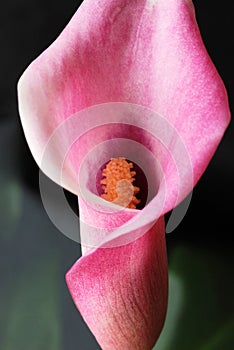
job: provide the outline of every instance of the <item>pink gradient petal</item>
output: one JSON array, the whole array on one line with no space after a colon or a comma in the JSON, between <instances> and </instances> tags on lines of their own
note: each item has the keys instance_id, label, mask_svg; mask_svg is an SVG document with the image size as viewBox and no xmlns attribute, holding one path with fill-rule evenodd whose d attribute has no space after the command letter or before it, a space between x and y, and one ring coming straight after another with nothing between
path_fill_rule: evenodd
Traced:
<instances>
[{"instance_id":1,"label":"pink gradient petal","mask_svg":"<svg viewBox=\"0 0 234 350\"><path fill-rule=\"evenodd\" d=\"M94 334L103 350L117 350L121 349L128 350L152 350L164 323L167 305L167 266L163 218L161 218L155 226L142 237L127 246L109 249L98 249L78 260L66 276L68 286L74 301L80 312Z\"/></svg>"},{"instance_id":2,"label":"pink gradient petal","mask_svg":"<svg viewBox=\"0 0 234 350\"><path fill-rule=\"evenodd\" d=\"M188 0L138 0L134 1L122 0L85 0L66 28L54 43L28 67L19 82L19 108L23 126L30 148L36 160L40 166L44 148L49 138L57 126L64 120L80 110L99 103L118 101L137 103L152 109L166 118L178 131L185 143L192 160L195 183L205 169L217 146L229 121L230 116L226 92L222 82L204 47L196 22L192 2Z\"/></svg>"},{"instance_id":3,"label":"pink gradient petal","mask_svg":"<svg viewBox=\"0 0 234 350\"><path fill-rule=\"evenodd\" d=\"M65 155L61 151L61 143L70 138L70 129L53 149L50 159L50 165L43 166L42 159L46 144L57 127L76 113L90 106L115 101L134 103L147 107L161 115L177 132L186 148L192 164L192 180L195 185L207 166L224 133L230 118L227 96L223 83L205 49L197 25L192 1L186 0L147 0L128 1L126 0L98 1L85 0L66 28L54 43L28 67L19 82L19 108L23 127L31 150L41 169L55 181L54 171L48 172L49 167L58 168L56 157L61 161ZM191 182L191 170L181 178L183 188L178 199L178 184L175 168L165 154L159 159L167 169L166 177L168 190L165 207L161 214L171 209L191 191L191 186L187 186L187 182ZM68 169L67 175L63 176L63 186L77 194L79 192L70 185L72 176L77 176L77 156L70 164L74 169ZM112 134L104 129L93 131L96 138L103 139L102 135L111 138ZM85 111L77 120L76 128L82 129L85 122ZM156 206L151 206L148 210L148 222L158 218L151 218ZM169 134L167 144L171 143L170 152L176 139L171 139ZM150 127L153 119L147 117L144 123ZM92 142L86 141L92 147Z\"/></svg>"},{"instance_id":4,"label":"pink gradient petal","mask_svg":"<svg viewBox=\"0 0 234 350\"><path fill-rule=\"evenodd\" d=\"M196 21L192 0L85 0L63 32L51 46L29 66L19 81L18 89L20 114L27 141L35 159L44 172L60 184L61 164L63 168L63 186L75 193L85 193L84 198L80 198L81 219L84 229L82 233L90 244L102 248L92 249L79 260L67 274L68 285L75 302L103 349L151 349L160 331L165 315L167 295L166 288L166 255L161 216L184 198L196 183L206 168L217 147L230 120L230 115L225 87L205 49ZM81 175L81 183L74 183L79 169L84 165L89 179L94 162L102 153L98 151L86 163L86 157L95 146L114 138L130 138L146 147L158 161L162 170L161 178L156 166L149 172L154 179L157 192L142 211L120 210L115 215L104 208L104 201L97 198L94 191ZM104 122L107 114L89 120L90 107L96 110L94 105L121 102L132 107L138 105L137 110L145 109L141 117L132 115L134 130L119 125L130 118L124 111L124 117L117 118L118 127L97 125L97 121ZM83 134L71 148L64 163L64 153L75 131ZM46 163L43 158L49 140L51 142ZM93 234L97 234L102 229L99 242L94 242ZM165 122L165 127L157 129L160 120ZM137 127L142 128L146 127L147 131L137 131ZM57 131L65 120L64 129ZM181 156L181 149L188 157ZM114 117L110 113L109 122ZM154 135L160 133L158 140ZM107 147L103 150L109 154Z\"/></svg>"}]
</instances>

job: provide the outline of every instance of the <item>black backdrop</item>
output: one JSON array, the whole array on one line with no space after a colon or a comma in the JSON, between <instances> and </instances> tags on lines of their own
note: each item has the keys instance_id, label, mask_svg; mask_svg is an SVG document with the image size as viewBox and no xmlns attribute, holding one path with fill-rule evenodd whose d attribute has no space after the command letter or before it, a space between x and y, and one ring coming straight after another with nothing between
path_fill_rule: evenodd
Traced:
<instances>
[{"instance_id":1,"label":"black backdrop","mask_svg":"<svg viewBox=\"0 0 234 350\"><path fill-rule=\"evenodd\" d=\"M13 346L21 341L25 349L60 349L64 350L83 349L98 349L98 346L82 321L71 301L65 285L63 276L79 255L79 246L61 235L52 225L43 210L40 200L38 185L38 169L31 155L23 135L17 108L16 84L27 65L52 43L65 26L79 5L79 1L69 0L65 2L50 0L19 0L15 2L5 2L1 9L0 36L1 49L0 114L0 191L0 215L0 262L2 291L0 292L1 302L4 312L0 313L0 322L3 348L17 349ZM214 157L206 172L193 192L192 202L183 221L175 231L167 236L169 263L173 264L173 253L184 246L189 251L210 255L218 263L213 267L221 266L221 274L225 276L225 283L214 276L216 287L223 291L223 298L228 290L233 290L233 284L229 276L230 266L233 266L232 249L233 183L234 175L233 150L234 145L233 128L231 124ZM194 4L196 9L197 18L206 47L223 79L228 91L231 110L233 109L234 97L233 83L234 79L234 42L233 37L234 5L231 0L217 1L212 0L202 1L196 0ZM18 275L25 284L23 295L27 292L33 297L34 290L26 286L37 272L34 261L38 267L52 256L56 257L49 281L56 278L56 284L49 289L47 280L42 277L40 285L42 289L38 296L28 304L28 297L17 302L13 294L21 291L20 283L14 281ZM51 291L51 299L56 291L57 304L52 310L59 320L57 333L48 326L44 332L42 323L38 323L38 318L48 318L36 308L31 314L21 315L22 311L37 303L37 298L43 303ZM50 331L60 339L54 346L46 337L51 338ZM28 328L29 320L35 322L35 334ZM226 313L227 317L233 315L232 303ZM69 195L70 202L75 206L76 199ZM21 328L23 323L27 323L27 328ZM14 319L18 311L18 322ZM45 347L37 345L43 343Z\"/></svg>"}]
</instances>

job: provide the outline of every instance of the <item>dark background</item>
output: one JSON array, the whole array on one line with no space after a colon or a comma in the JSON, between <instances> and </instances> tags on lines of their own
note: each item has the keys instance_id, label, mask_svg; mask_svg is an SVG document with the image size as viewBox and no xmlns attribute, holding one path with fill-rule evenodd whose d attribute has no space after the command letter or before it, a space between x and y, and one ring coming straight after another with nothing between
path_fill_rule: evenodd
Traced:
<instances>
[{"instance_id":1,"label":"dark background","mask_svg":"<svg viewBox=\"0 0 234 350\"><path fill-rule=\"evenodd\" d=\"M0 348L6 350L74 350L81 349L94 350L99 348L95 340L87 328L73 304L64 280L64 275L80 254L80 247L57 231L48 218L41 203L38 186L38 169L31 155L23 135L17 108L16 84L20 76L31 61L35 58L54 41L78 7L79 2L74 0L61 1L47 0L19 0L15 2L5 2L1 9L0 34L1 51L0 112L0 269L1 276L0 293ZM234 301L232 237L233 233L233 185L234 175L233 150L234 145L233 128L231 124L204 176L194 190L191 204L183 221L173 233L167 235L170 281L169 316L157 350L228 350L234 346ZM233 110L234 96L233 82L234 78L234 42L233 38L234 4L231 0L217 1L198 1L194 1L199 25L206 46L228 90L231 110ZM70 196L70 201L74 204L76 200Z\"/></svg>"}]
</instances>

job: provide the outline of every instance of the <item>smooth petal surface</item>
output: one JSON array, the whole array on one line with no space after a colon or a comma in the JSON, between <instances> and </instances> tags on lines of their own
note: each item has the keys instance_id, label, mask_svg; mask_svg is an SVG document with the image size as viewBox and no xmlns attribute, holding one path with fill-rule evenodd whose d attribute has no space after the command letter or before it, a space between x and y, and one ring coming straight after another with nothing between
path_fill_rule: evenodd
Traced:
<instances>
[{"instance_id":1,"label":"smooth petal surface","mask_svg":"<svg viewBox=\"0 0 234 350\"><path fill-rule=\"evenodd\" d=\"M171 136L163 137L163 142L167 144L167 154L161 153L160 138L152 147L149 135L142 135L135 141L142 143L155 154L163 169L166 182L166 198L160 198L159 194L153 205L144 212L134 227L152 222L179 203L192 189L204 171L219 143L230 119L230 115L226 91L222 81L208 55L202 41L196 21L192 0L138 0L134 1L122 0L85 0L66 28L54 43L28 67L19 82L19 108L23 126L31 151L42 170L55 181L61 184L54 174L54 169L60 170L60 165L64 160L61 144L69 142L73 127L84 133L87 115L86 108L102 103L125 102L141 105L148 108L162 116L177 134L177 138ZM120 128L106 130L106 125L97 127L94 120L90 120L89 127L93 129L88 138L84 136L70 156L70 164L61 185L76 194L80 193L76 186L71 185L71 178L77 178L78 167L86 153L96 145L92 143L93 135L96 143L113 138ZM179 148L173 151L179 137L189 156L192 169L186 175L187 163L183 166L181 158L179 167L183 175L176 176L177 158L174 165L170 160L169 153L179 153ZM79 116L69 125L65 124L64 131L59 141L50 148L49 162L43 162L44 151L54 131L65 121L72 119L74 115ZM136 116L141 123L146 125L149 132L153 122L157 123L156 118L144 115L140 118ZM158 201L165 200L164 209L153 218L153 214L158 207ZM125 115L122 119L126 121L129 117ZM178 191L178 180L182 184ZM126 235L134 228L128 228ZM122 122L120 117L117 122ZM116 137L122 137L121 133Z\"/></svg>"},{"instance_id":2,"label":"smooth petal surface","mask_svg":"<svg viewBox=\"0 0 234 350\"><path fill-rule=\"evenodd\" d=\"M229 121L230 116L225 88L203 45L195 18L193 6L191 0L138 0L134 1L124 0L85 0L58 39L39 57L30 65L21 78L19 84L19 109L27 140L36 160L40 166L44 148L54 130L65 119L82 109L100 103L119 101L135 103L151 108L167 119L178 131L186 145L192 161L194 172L194 182L196 182L206 167L218 144Z\"/></svg>"},{"instance_id":3,"label":"smooth petal surface","mask_svg":"<svg viewBox=\"0 0 234 350\"><path fill-rule=\"evenodd\" d=\"M171 209L189 193L204 171L220 141L230 118L227 96L224 86L204 47L197 25L191 0L85 0L59 38L39 57L30 65L21 78L18 86L20 115L29 146L39 166L55 181L76 194L84 193L80 200L81 217L85 244L100 248L91 250L76 263L67 275L67 281L75 302L103 349L151 349L161 329L166 309L166 254L160 216ZM120 210L115 215L104 208L104 201L98 198L94 185L96 181L94 170L101 166L101 155L111 156L111 149L122 157L131 152L131 147L124 147L124 142L117 142L121 146L105 147L105 142L114 139L128 139L141 145L151 153L156 160L150 171L151 179L155 178L155 192L147 205L142 211ZM113 106L111 102L125 103L125 109L120 116L117 107L108 115L107 110ZM92 106L108 103L104 113ZM75 178L81 169L81 182L75 185ZM62 183L59 177L61 167L65 168ZM47 162L42 161L50 143ZM101 233L99 242L94 242L94 235ZM96 118L92 118L92 111L97 112ZM68 149L71 139L75 143ZM144 113L138 117L142 108Z\"/></svg>"},{"instance_id":4,"label":"smooth petal surface","mask_svg":"<svg viewBox=\"0 0 234 350\"><path fill-rule=\"evenodd\" d=\"M91 330L97 339L102 349L109 350L133 350L151 350L156 342L164 322L167 305L167 265L164 230L164 221L162 217L155 226L141 238L125 246L107 249L98 249L78 260L66 276L67 283L74 301Z\"/></svg>"}]
</instances>

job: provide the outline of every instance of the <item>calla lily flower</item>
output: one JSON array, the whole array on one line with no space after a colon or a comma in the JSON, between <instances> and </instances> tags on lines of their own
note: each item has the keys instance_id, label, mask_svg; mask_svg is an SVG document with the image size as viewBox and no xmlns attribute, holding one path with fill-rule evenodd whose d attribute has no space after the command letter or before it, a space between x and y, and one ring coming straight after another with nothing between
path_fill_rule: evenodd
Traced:
<instances>
[{"instance_id":1,"label":"calla lily flower","mask_svg":"<svg viewBox=\"0 0 234 350\"><path fill-rule=\"evenodd\" d=\"M30 65L20 79L18 87L19 109L25 135L32 153L39 166L51 179L78 196L79 202L83 255L66 274L66 281L74 302L103 350L108 350L151 350L162 330L167 308L167 258L163 215L172 209L189 194L205 170L219 143L230 120L228 100L224 85L205 48L197 25L192 0L85 0L57 40ZM148 200L142 209L125 208L107 201L99 196L100 170L112 157L124 157L143 168L148 182ZM140 183L140 193L146 192L146 186Z\"/></svg>"}]
</instances>

